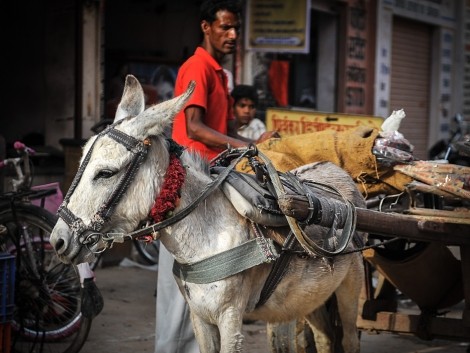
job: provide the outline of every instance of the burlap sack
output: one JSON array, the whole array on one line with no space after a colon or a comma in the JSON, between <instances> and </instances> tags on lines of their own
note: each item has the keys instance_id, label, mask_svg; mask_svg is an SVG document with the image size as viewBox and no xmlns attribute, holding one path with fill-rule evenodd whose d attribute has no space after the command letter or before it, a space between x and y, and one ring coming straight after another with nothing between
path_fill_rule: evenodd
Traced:
<instances>
[{"instance_id":1,"label":"burlap sack","mask_svg":"<svg viewBox=\"0 0 470 353\"><path fill-rule=\"evenodd\" d=\"M343 131L328 130L306 134L289 136L276 139L270 139L258 145L259 150L263 152L272 162L276 169L280 171L287 171L306 164L321 161L329 161L339 166L349 173L364 196L372 196L379 193L393 194L404 190L404 185L412 181L410 177L395 171L391 168L384 168L377 164L375 156L371 152L375 140L378 135L378 130L369 127L361 126L354 129ZM251 169L247 161L241 163L238 169L249 173Z\"/></svg>"}]
</instances>

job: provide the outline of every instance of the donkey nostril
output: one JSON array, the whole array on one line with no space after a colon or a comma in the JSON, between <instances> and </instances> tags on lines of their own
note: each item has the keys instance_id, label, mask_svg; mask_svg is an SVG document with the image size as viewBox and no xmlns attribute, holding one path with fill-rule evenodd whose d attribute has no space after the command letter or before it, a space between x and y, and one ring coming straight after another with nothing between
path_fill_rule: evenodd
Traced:
<instances>
[{"instance_id":1,"label":"donkey nostril","mask_svg":"<svg viewBox=\"0 0 470 353\"><path fill-rule=\"evenodd\" d=\"M65 241L62 239L58 239L58 240L55 245L55 251L58 252L62 249L65 244Z\"/></svg>"}]
</instances>

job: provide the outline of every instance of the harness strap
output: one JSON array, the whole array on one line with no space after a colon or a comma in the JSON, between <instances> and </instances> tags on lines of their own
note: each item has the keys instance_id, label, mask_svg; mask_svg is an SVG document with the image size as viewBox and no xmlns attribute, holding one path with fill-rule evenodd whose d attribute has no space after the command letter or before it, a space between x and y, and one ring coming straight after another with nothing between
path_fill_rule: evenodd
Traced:
<instances>
[{"instance_id":1,"label":"harness strap","mask_svg":"<svg viewBox=\"0 0 470 353\"><path fill-rule=\"evenodd\" d=\"M141 141L136 139L133 137L121 131L114 128L108 130L107 135L113 139L117 142L121 144L128 150L134 153L138 153L139 152L134 150L141 144Z\"/></svg>"},{"instance_id":2,"label":"harness strap","mask_svg":"<svg viewBox=\"0 0 470 353\"><path fill-rule=\"evenodd\" d=\"M66 207L60 207L58 211L58 215L69 225L72 231L76 232L80 232L86 228L86 227L82 221L77 217Z\"/></svg>"},{"instance_id":3,"label":"harness strap","mask_svg":"<svg viewBox=\"0 0 470 353\"><path fill-rule=\"evenodd\" d=\"M184 281L194 283L209 283L221 280L227 277L234 275L252 267L265 263L270 263L276 260L279 256L272 240L261 237L257 237L246 242L238 246L212 256L192 264L180 264L175 260L173 267L173 274Z\"/></svg>"},{"instance_id":4,"label":"harness strap","mask_svg":"<svg viewBox=\"0 0 470 353\"><path fill-rule=\"evenodd\" d=\"M127 149L132 151L140 142L140 141L114 128L116 123L109 126L104 130L97 135L95 140L85 156L76 174L68 191L63 200L62 205L67 205L71 196L79 183L86 167L87 166L94 148L95 143L99 140L99 138L105 135L108 135L116 141L124 145Z\"/></svg>"},{"instance_id":5,"label":"harness strap","mask_svg":"<svg viewBox=\"0 0 470 353\"><path fill-rule=\"evenodd\" d=\"M76 175L58 211L59 215L64 221L79 238L79 243L88 245L96 243L99 239L101 235L93 232L99 232L112 213L134 178L140 166L148 153L148 149L151 144L149 137L140 141L129 135L114 128L115 123L100 133L97 137L88 151L80 166ZM127 150L134 154L134 156L128 165L124 174L108 199L105 203L101 205L97 212L91 219L89 225L85 225L82 219L73 214L67 206L71 197L82 177L85 169L89 162L96 142L104 135L108 136L124 146Z\"/></svg>"},{"instance_id":6,"label":"harness strap","mask_svg":"<svg viewBox=\"0 0 470 353\"><path fill-rule=\"evenodd\" d=\"M293 255L293 253L288 251L290 249L294 246L295 242L295 238L292 232L290 232L284 244L282 251L280 255L274 264L265 282L261 292L260 297L256 305L256 309L257 308L265 304L277 287L280 282L283 278L287 270Z\"/></svg>"},{"instance_id":7,"label":"harness strap","mask_svg":"<svg viewBox=\"0 0 470 353\"><path fill-rule=\"evenodd\" d=\"M131 162L128 166L124 175L120 181L118 185L110 196L106 203L103 204L98 212L99 215L105 220L107 220L122 197L127 190L130 184L133 180L139 168L146 156L148 151L148 146L151 142L147 138L144 142L138 141L134 139L137 143L130 151L136 154L135 158L133 158Z\"/></svg>"},{"instance_id":8,"label":"harness strap","mask_svg":"<svg viewBox=\"0 0 470 353\"><path fill-rule=\"evenodd\" d=\"M229 174L235 167L239 163L242 158L248 157L256 152L255 147L250 147L242 152L235 161L231 164L220 174L208 184L204 188L195 200L175 214L173 216L162 221L124 235L120 234L103 235L103 240L110 242L119 241L119 243L123 239L134 239L151 233L154 235L153 239L156 240L161 236L156 233L160 230L165 228L178 222L184 218L189 214L216 189L222 184Z\"/></svg>"},{"instance_id":9,"label":"harness strap","mask_svg":"<svg viewBox=\"0 0 470 353\"><path fill-rule=\"evenodd\" d=\"M331 257L339 254L345 250L350 241L355 230L356 218L355 208L351 201L345 198L344 199L348 204L346 221L343 229L342 236L343 242L337 249L332 251L324 249L309 238L299 226L296 219L290 216L286 215L286 218L291 230L302 247L306 251L309 256L316 256ZM279 176L278 172L274 167L272 163L262 152L258 151L258 155L263 161L269 177L272 183L274 190L273 194L278 200L280 196L286 195L286 193ZM333 230L334 225L332 225Z\"/></svg>"},{"instance_id":10,"label":"harness strap","mask_svg":"<svg viewBox=\"0 0 470 353\"><path fill-rule=\"evenodd\" d=\"M71 184L67 193L66 194L60 207L66 207L74 191L78 185L80 181L86 167L91 157L92 152L95 144L98 139L98 137L97 137L88 151L79 167L77 172Z\"/></svg>"}]
</instances>

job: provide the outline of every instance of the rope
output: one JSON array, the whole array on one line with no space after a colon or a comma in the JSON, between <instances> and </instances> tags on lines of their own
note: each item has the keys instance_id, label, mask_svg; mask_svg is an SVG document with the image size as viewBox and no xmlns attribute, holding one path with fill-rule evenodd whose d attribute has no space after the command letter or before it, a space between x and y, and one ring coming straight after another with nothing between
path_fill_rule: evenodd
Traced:
<instances>
[{"instance_id":1,"label":"rope","mask_svg":"<svg viewBox=\"0 0 470 353\"><path fill-rule=\"evenodd\" d=\"M361 252L368 249L378 248L378 247L392 243L402 239L403 238L397 237L390 239L379 243L366 246L359 247L355 249L351 250L344 251L340 254L337 255L345 255L354 253ZM300 256L304 255L307 253L304 251L300 251L283 249L283 251L287 251L292 254L296 254Z\"/></svg>"}]
</instances>

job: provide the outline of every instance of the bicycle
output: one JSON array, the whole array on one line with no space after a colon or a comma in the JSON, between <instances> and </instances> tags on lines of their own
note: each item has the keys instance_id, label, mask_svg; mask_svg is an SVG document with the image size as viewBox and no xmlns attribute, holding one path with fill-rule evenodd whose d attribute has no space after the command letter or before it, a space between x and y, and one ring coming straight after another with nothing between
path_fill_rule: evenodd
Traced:
<instances>
[{"instance_id":1,"label":"bicycle","mask_svg":"<svg viewBox=\"0 0 470 353\"><path fill-rule=\"evenodd\" d=\"M15 305L11 320L12 335L11 340L11 351L17 353L29 352L40 353L78 353L86 341L93 319L84 317L81 312L81 289L79 273L72 267L61 263L49 242L49 236L57 220L56 216L42 207L32 204L32 200L41 200L42 204L47 197L55 193L56 189L32 190L32 164L29 157L34 151L21 143L16 142L14 146L20 157L6 159L0 162L0 167L13 167L16 177L12 178L12 191L0 194L0 251L14 255L16 264L15 285Z\"/></svg>"}]
</instances>

